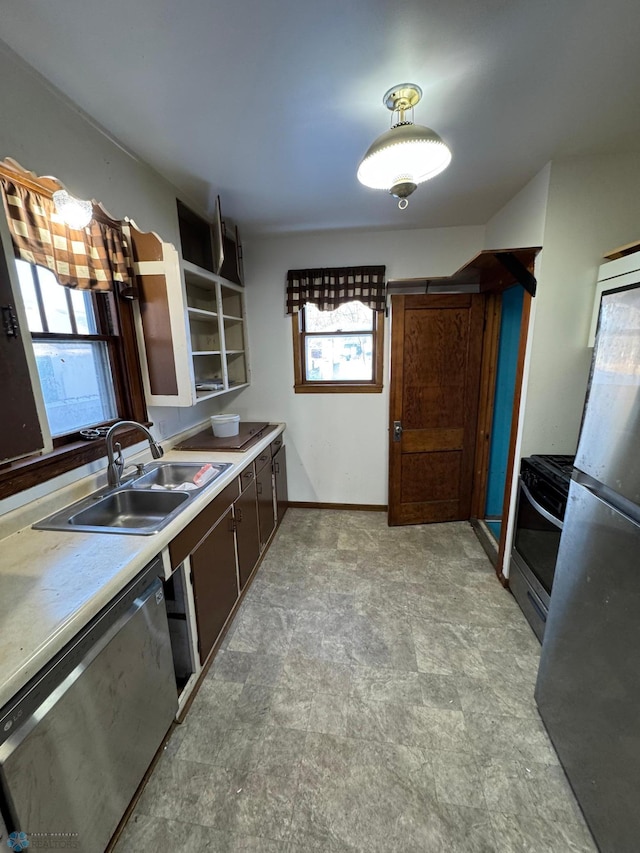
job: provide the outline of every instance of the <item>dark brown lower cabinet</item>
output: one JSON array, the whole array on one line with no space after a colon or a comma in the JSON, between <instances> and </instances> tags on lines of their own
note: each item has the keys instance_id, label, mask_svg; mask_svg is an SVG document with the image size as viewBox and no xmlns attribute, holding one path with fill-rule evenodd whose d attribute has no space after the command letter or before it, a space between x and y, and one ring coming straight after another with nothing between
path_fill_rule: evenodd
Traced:
<instances>
[{"instance_id":1,"label":"dark brown lower cabinet","mask_svg":"<svg viewBox=\"0 0 640 853\"><path fill-rule=\"evenodd\" d=\"M237 543L239 576L241 589L244 587L258 560L260 553L260 542L257 507L257 492L255 476L249 484L245 486L240 496L234 503L234 509Z\"/></svg>"},{"instance_id":2,"label":"dark brown lower cabinet","mask_svg":"<svg viewBox=\"0 0 640 853\"><path fill-rule=\"evenodd\" d=\"M204 663L216 640L239 595L237 582L232 507L226 513L191 555L191 564L199 642L200 663Z\"/></svg>"},{"instance_id":3,"label":"dark brown lower cabinet","mask_svg":"<svg viewBox=\"0 0 640 853\"><path fill-rule=\"evenodd\" d=\"M283 444L273 457L273 469L275 480L275 487L277 514L277 521L279 524L288 506L287 472L286 467L286 448Z\"/></svg>"},{"instance_id":4,"label":"dark brown lower cabinet","mask_svg":"<svg viewBox=\"0 0 640 853\"><path fill-rule=\"evenodd\" d=\"M274 511L273 486L272 479L272 468L271 464L267 464L260 469L256 476L256 484L257 494L260 541L261 551L265 547L273 531L276 521ZM272 460L269 454L269 462Z\"/></svg>"}]
</instances>

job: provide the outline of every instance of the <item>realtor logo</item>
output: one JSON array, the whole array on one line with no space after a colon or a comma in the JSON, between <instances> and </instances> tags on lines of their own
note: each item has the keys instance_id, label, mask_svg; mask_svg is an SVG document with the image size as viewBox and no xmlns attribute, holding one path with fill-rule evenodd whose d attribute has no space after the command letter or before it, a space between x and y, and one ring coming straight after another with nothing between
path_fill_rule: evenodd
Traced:
<instances>
[{"instance_id":1,"label":"realtor logo","mask_svg":"<svg viewBox=\"0 0 640 853\"><path fill-rule=\"evenodd\" d=\"M28 849L30 845L26 832L16 831L10 834L7 840L7 846L14 851L22 851Z\"/></svg>"}]
</instances>

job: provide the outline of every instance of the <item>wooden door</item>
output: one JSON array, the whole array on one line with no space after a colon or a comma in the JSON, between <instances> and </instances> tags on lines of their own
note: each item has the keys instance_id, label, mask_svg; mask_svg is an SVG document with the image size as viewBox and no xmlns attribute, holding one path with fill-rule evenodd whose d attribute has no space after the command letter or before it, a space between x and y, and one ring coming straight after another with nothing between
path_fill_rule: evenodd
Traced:
<instances>
[{"instance_id":1,"label":"wooden door","mask_svg":"<svg viewBox=\"0 0 640 853\"><path fill-rule=\"evenodd\" d=\"M260 545L258 521L256 482L252 471L250 485L246 486L234 505L234 512L235 516L240 584L240 589L244 587L258 560L260 553Z\"/></svg>"},{"instance_id":2,"label":"wooden door","mask_svg":"<svg viewBox=\"0 0 640 853\"><path fill-rule=\"evenodd\" d=\"M236 569L235 546L231 507L201 543L191 556L196 616L198 631L200 661L204 663L221 631L239 595Z\"/></svg>"},{"instance_id":3,"label":"wooden door","mask_svg":"<svg viewBox=\"0 0 640 853\"><path fill-rule=\"evenodd\" d=\"M453 521L469 518L472 492L484 315L484 296L480 294L441 294L443 295L392 296L390 426L389 525Z\"/></svg>"}]
</instances>

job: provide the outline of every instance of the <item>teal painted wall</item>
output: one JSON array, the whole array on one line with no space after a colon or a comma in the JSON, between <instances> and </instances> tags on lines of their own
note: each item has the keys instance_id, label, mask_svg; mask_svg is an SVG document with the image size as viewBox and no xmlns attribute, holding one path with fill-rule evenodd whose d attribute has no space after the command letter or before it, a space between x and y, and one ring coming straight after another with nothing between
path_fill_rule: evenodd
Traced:
<instances>
[{"instance_id":1,"label":"teal painted wall","mask_svg":"<svg viewBox=\"0 0 640 853\"><path fill-rule=\"evenodd\" d=\"M524 290L517 285L504 292L502 300L501 322L498 352L495 396L489 460L489 467L485 515L500 517L502 512L514 396L523 299ZM491 528L494 533L499 526L492 523Z\"/></svg>"}]
</instances>

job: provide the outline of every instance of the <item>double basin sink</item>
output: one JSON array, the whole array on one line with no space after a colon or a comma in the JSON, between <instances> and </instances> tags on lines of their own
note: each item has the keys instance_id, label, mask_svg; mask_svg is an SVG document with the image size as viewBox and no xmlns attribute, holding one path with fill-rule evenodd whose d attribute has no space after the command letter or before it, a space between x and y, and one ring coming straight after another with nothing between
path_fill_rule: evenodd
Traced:
<instances>
[{"instance_id":1,"label":"double basin sink","mask_svg":"<svg viewBox=\"0 0 640 853\"><path fill-rule=\"evenodd\" d=\"M212 463L200 479L196 476L203 468L203 463L159 462L146 465L143 470L120 486L109 490L102 490L53 514L32 526L37 529L95 532L108 532L147 535L158 532L177 516L188 504L230 467L232 463Z\"/></svg>"}]
</instances>

